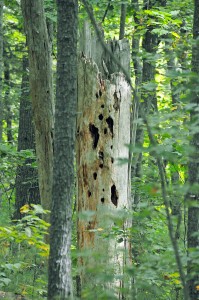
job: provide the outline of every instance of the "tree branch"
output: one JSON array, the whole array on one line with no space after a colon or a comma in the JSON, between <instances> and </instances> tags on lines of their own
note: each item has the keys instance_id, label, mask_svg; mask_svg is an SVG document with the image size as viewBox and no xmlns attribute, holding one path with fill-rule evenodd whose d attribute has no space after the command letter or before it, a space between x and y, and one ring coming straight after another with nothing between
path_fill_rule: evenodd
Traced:
<instances>
[{"instance_id":1,"label":"tree branch","mask_svg":"<svg viewBox=\"0 0 199 300\"><path fill-rule=\"evenodd\" d=\"M107 7L105 11L101 22L103 23L104 22L109 9L110 8L111 0L109 0Z\"/></svg>"},{"instance_id":2,"label":"tree branch","mask_svg":"<svg viewBox=\"0 0 199 300\"><path fill-rule=\"evenodd\" d=\"M184 299L189 300L189 294L186 285L186 280L185 275L183 269L181 258L180 259L178 244L175 238L174 234L173 223L171 217L170 210L169 212L170 207L168 199L167 191L166 186L167 186L164 169L162 159L156 152L154 152L154 156L156 159L157 164L159 172L161 184L162 197L164 202L166 213L168 225L169 234L171 242L173 247L177 265L179 272L181 281L183 288ZM142 116L142 117L147 128L147 130L150 142L154 147L157 147L157 142L154 137L152 133L151 129L146 118Z\"/></svg>"}]
</instances>

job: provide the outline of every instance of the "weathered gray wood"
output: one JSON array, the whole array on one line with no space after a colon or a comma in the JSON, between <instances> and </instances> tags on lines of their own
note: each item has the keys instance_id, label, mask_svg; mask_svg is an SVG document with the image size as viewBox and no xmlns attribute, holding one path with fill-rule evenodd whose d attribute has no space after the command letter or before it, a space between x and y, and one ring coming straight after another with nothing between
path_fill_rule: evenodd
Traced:
<instances>
[{"instance_id":1,"label":"weathered gray wood","mask_svg":"<svg viewBox=\"0 0 199 300\"><path fill-rule=\"evenodd\" d=\"M129 154L128 148L126 145L130 144L130 126L131 89L123 74L119 72L119 67L112 63L111 58L107 56L96 38L91 38L91 34L87 25L84 26L84 37L80 38L83 44L79 60L78 75L78 107L77 130L77 170L78 192L78 212L85 214L86 211L91 211L90 217L87 215L86 219L80 217L78 221L78 244L80 250L89 249L90 253L89 257L80 257L80 264L83 268L81 274L81 281L84 288L85 284L96 282L96 278L92 272L87 272L85 268L95 269L103 267L104 272L110 272L112 267L112 275L121 275L128 248L128 242L124 238L123 243L117 244L116 238L105 240L102 236L104 232L110 231L119 212L129 207L130 194L129 191L129 167L128 163L121 164L119 160L124 159L128 160ZM127 50L129 46L125 40L123 41L112 41L109 45L113 52L127 70L129 67L130 49L127 56ZM121 285L120 280L115 280L116 285ZM123 229L127 226L124 220ZM109 70L106 75L105 67Z\"/></svg>"},{"instance_id":2,"label":"weathered gray wood","mask_svg":"<svg viewBox=\"0 0 199 300\"><path fill-rule=\"evenodd\" d=\"M109 77L112 74L116 72L120 72L121 70L120 66L113 62L109 54L105 52L105 51L99 40L91 31L89 23L85 21L81 36L80 37L80 51L84 54L86 58L91 59L97 64L99 71L104 79ZM129 43L127 39L121 40L112 40L107 43L108 48L110 49L112 53L117 59L127 72L130 74L130 47ZM107 71L105 69L104 64L106 65ZM103 31L102 34L103 36ZM108 70L108 75L107 73Z\"/></svg>"}]
</instances>

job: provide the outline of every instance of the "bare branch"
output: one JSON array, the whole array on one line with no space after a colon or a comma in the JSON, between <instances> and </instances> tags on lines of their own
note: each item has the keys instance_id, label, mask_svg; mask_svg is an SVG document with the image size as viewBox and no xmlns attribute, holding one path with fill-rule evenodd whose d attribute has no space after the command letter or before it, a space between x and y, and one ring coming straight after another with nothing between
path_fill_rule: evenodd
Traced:
<instances>
[{"instance_id":1,"label":"bare branch","mask_svg":"<svg viewBox=\"0 0 199 300\"><path fill-rule=\"evenodd\" d=\"M155 152L153 153L156 160L159 172L161 184L162 197L164 202L166 213L168 225L169 234L171 242L173 247L177 265L179 271L181 282L183 287L184 299L189 300L189 296L188 291L186 285L186 280L185 275L183 269L181 258L179 253L179 249L178 244L175 238L173 226L173 223L171 217L170 210L169 212L170 207L168 199L167 190L166 186L167 186L165 175L162 158ZM153 146L157 147L157 142L154 137L152 133L151 129L146 118L142 116L142 117L147 128L147 130L150 142Z\"/></svg>"},{"instance_id":2,"label":"bare branch","mask_svg":"<svg viewBox=\"0 0 199 300\"><path fill-rule=\"evenodd\" d=\"M107 7L105 11L101 22L103 23L104 22L109 9L110 8L111 0L109 0Z\"/></svg>"}]
</instances>

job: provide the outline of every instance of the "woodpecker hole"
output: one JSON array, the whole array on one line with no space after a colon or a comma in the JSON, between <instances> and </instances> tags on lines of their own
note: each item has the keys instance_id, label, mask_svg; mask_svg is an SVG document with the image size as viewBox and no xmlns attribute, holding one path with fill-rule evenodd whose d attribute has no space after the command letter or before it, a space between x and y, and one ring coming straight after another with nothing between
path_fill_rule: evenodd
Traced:
<instances>
[{"instance_id":1,"label":"woodpecker hole","mask_svg":"<svg viewBox=\"0 0 199 300\"><path fill-rule=\"evenodd\" d=\"M93 173L93 177L95 181L97 178L97 173L95 173L97 172Z\"/></svg>"},{"instance_id":2,"label":"woodpecker hole","mask_svg":"<svg viewBox=\"0 0 199 300\"><path fill-rule=\"evenodd\" d=\"M99 95L101 98L102 94L101 90L99 90L99 91Z\"/></svg>"},{"instance_id":3,"label":"woodpecker hole","mask_svg":"<svg viewBox=\"0 0 199 300\"><path fill-rule=\"evenodd\" d=\"M107 134L107 128L104 128L104 134Z\"/></svg>"},{"instance_id":4,"label":"woodpecker hole","mask_svg":"<svg viewBox=\"0 0 199 300\"><path fill-rule=\"evenodd\" d=\"M97 127L96 128L94 124L89 124L89 128L93 141L93 149L96 149L98 143L99 137L99 131Z\"/></svg>"},{"instance_id":5,"label":"woodpecker hole","mask_svg":"<svg viewBox=\"0 0 199 300\"><path fill-rule=\"evenodd\" d=\"M116 189L116 186L114 185L112 185L111 190L111 201L117 208L118 202L118 193Z\"/></svg>"},{"instance_id":6,"label":"woodpecker hole","mask_svg":"<svg viewBox=\"0 0 199 300\"><path fill-rule=\"evenodd\" d=\"M115 158L111 157L111 162L114 163L114 159Z\"/></svg>"},{"instance_id":7,"label":"woodpecker hole","mask_svg":"<svg viewBox=\"0 0 199 300\"><path fill-rule=\"evenodd\" d=\"M99 159L104 160L104 155L103 151L99 151Z\"/></svg>"},{"instance_id":8,"label":"woodpecker hole","mask_svg":"<svg viewBox=\"0 0 199 300\"><path fill-rule=\"evenodd\" d=\"M101 114L98 116L99 120L103 120L103 115Z\"/></svg>"},{"instance_id":9,"label":"woodpecker hole","mask_svg":"<svg viewBox=\"0 0 199 300\"><path fill-rule=\"evenodd\" d=\"M103 105L102 103L101 108L104 108L104 104Z\"/></svg>"},{"instance_id":10,"label":"woodpecker hole","mask_svg":"<svg viewBox=\"0 0 199 300\"><path fill-rule=\"evenodd\" d=\"M109 116L106 120L107 123L110 131L113 137L113 127L114 123L112 118Z\"/></svg>"},{"instance_id":11,"label":"woodpecker hole","mask_svg":"<svg viewBox=\"0 0 199 300\"><path fill-rule=\"evenodd\" d=\"M88 192L88 197L90 197L91 196L91 192L89 190Z\"/></svg>"},{"instance_id":12,"label":"woodpecker hole","mask_svg":"<svg viewBox=\"0 0 199 300\"><path fill-rule=\"evenodd\" d=\"M100 98L99 97L98 93L96 91L96 99Z\"/></svg>"},{"instance_id":13,"label":"woodpecker hole","mask_svg":"<svg viewBox=\"0 0 199 300\"><path fill-rule=\"evenodd\" d=\"M105 202L105 198L101 198L101 202L104 203Z\"/></svg>"},{"instance_id":14,"label":"woodpecker hole","mask_svg":"<svg viewBox=\"0 0 199 300\"><path fill-rule=\"evenodd\" d=\"M99 167L102 169L103 168L103 164L99 164Z\"/></svg>"},{"instance_id":15,"label":"woodpecker hole","mask_svg":"<svg viewBox=\"0 0 199 300\"><path fill-rule=\"evenodd\" d=\"M113 97L114 95L114 105L113 106L116 111L118 111L120 107L121 97L121 93L119 90L120 96L119 98L116 91L115 90Z\"/></svg>"}]
</instances>

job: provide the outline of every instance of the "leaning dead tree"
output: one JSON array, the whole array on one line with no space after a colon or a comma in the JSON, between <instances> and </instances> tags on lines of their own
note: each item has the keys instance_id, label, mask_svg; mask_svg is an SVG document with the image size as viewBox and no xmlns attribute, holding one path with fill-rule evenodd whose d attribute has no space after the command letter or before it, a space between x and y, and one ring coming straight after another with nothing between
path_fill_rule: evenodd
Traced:
<instances>
[{"instance_id":1,"label":"leaning dead tree","mask_svg":"<svg viewBox=\"0 0 199 300\"><path fill-rule=\"evenodd\" d=\"M123 74L120 71L118 65L112 62L111 56L106 54L97 38L93 37L88 25L86 23L80 42L82 49L79 60L78 81L78 107L77 130L77 172L78 194L78 245L81 255L79 263L81 269L80 274L80 282L83 289L89 285L97 284L97 273L102 272L113 276L108 284L109 287L123 287L123 281L115 278L124 274L123 273L125 262L129 257L129 244L126 235L120 236L120 243L117 243L118 235L110 238L113 233L113 226L118 218L121 225L121 214L130 206L130 176L129 153L127 145L130 145L131 111L131 89ZM120 62L125 69L129 71L130 67L130 51L127 39L119 41L111 41L108 46L112 53ZM123 234L127 226L125 216L121 226Z\"/></svg>"}]
</instances>

